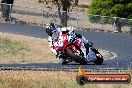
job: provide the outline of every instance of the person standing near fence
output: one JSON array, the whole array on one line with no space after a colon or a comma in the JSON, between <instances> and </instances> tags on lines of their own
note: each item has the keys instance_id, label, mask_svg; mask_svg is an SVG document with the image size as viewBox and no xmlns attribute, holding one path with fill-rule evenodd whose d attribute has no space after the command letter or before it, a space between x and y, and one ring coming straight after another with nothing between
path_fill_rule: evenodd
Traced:
<instances>
[{"instance_id":1,"label":"person standing near fence","mask_svg":"<svg viewBox=\"0 0 132 88\"><path fill-rule=\"evenodd\" d=\"M2 16L4 21L10 21L10 13L12 9L12 6L14 2L14 0L2 0L1 3Z\"/></svg>"}]
</instances>

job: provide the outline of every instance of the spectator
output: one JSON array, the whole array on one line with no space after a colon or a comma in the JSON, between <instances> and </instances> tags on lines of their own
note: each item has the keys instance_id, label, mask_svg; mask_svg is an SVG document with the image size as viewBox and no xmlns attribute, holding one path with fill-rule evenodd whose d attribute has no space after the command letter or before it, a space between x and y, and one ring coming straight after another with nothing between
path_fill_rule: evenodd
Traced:
<instances>
[{"instance_id":1,"label":"spectator","mask_svg":"<svg viewBox=\"0 0 132 88\"><path fill-rule=\"evenodd\" d=\"M10 11L11 13L13 2L14 4L14 0L2 0L1 2L2 16L5 21L9 21L10 19ZM12 4L12 5L8 5L11 4Z\"/></svg>"}]
</instances>

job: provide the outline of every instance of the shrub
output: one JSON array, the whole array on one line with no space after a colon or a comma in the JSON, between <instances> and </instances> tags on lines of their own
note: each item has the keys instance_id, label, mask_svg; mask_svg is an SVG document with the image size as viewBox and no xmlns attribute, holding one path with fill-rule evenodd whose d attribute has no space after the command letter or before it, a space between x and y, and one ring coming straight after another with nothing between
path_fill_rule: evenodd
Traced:
<instances>
[{"instance_id":1,"label":"shrub","mask_svg":"<svg viewBox=\"0 0 132 88\"><path fill-rule=\"evenodd\" d=\"M103 19L97 16L93 17L95 16L88 16L90 17L90 21L93 22L100 22L99 20L102 20L101 22L102 24L102 21L105 23L109 23L109 17L116 17L127 18L132 19L132 0L93 0L91 5L89 9L88 10L88 14L91 14L103 16L108 16L108 18L103 18Z\"/></svg>"}]
</instances>

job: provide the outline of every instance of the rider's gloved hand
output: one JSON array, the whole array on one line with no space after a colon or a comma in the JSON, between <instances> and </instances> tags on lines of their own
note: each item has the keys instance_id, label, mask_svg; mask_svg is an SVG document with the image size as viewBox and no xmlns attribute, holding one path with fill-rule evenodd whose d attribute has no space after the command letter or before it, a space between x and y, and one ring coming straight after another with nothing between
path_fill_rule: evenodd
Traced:
<instances>
[{"instance_id":1,"label":"rider's gloved hand","mask_svg":"<svg viewBox=\"0 0 132 88\"><path fill-rule=\"evenodd\" d=\"M92 47L93 43L94 42L88 42L89 47Z\"/></svg>"},{"instance_id":2,"label":"rider's gloved hand","mask_svg":"<svg viewBox=\"0 0 132 88\"><path fill-rule=\"evenodd\" d=\"M80 34L75 33L76 37L81 38L82 38L82 35Z\"/></svg>"},{"instance_id":3,"label":"rider's gloved hand","mask_svg":"<svg viewBox=\"0 0 132 88\"><path fill-rule=\"evenodd\" d=\"M93 46L93 43L91 42L87 42L89 43L84 43L86 48L88 49L90 49L88 48Z\"/></svg>"},{"instance_id":4,"label":"rider's gloved hand","mask_svg":"<svg viewBox=\"0 0 132 88\"><path fill-rule=\"evenodd\" d=\"M57 55L58 54L56 50L52 48L51 47L51 52L55 55Z\"/></svg>"}]
</instances>

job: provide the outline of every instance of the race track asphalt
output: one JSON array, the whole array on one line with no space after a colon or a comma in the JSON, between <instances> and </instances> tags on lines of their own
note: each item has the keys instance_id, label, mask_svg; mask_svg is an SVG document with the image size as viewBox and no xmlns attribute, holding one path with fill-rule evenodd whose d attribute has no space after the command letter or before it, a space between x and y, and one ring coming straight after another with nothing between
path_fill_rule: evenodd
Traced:
<instances>
[{"instance_id":1,"label":"race track asphalt","mask_svg":"<svg viewBox=\"0 0 132 88\"><path fill-rule=\"evenodd\" d=\"M76 30L74 31L83 35L83 36L94 43L95 47L101 49L116 53L117 55L117 57L113 59L111 59L105 60L103 65L97 65L91 64L85 65L82 67L87 68L110 68L121 69L125 69L129 67L132 67L132 35L128 34L119 33L101 32L85 31L80 30ZM18 24L0 23L0 32L7 33L9 33L21 35L44 39L48 37L46 33L45 32L43 27L35 26L30 26ZM0 66L6 66L4 67L12 66L16 67L23 66L34 66L43 68L44 67L52 68L53 67L57 68L61 67L67 67L71 68L73 67L75 68L79 66L79 65L75 63L71 63L67 65L61 65L61 63L31 63L27 64L0 64Z\"/></svg>"}]
</instances>

